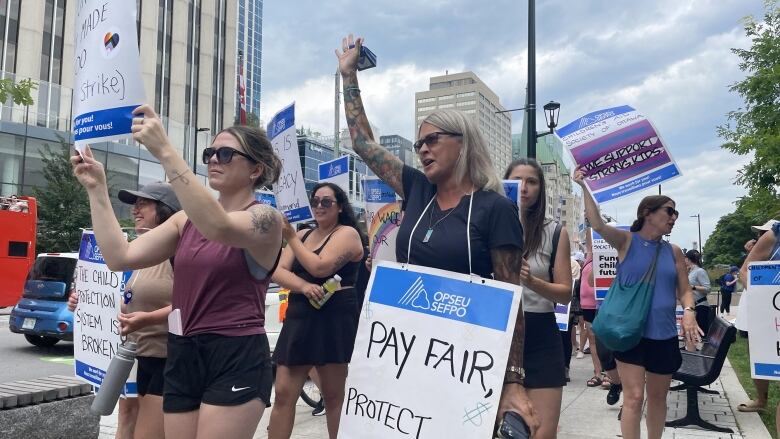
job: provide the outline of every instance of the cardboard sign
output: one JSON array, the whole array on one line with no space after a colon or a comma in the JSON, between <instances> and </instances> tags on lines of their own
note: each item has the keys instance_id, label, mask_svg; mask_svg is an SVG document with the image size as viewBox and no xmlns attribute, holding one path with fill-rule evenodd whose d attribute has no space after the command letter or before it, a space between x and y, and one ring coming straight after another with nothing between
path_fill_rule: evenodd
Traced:
<instances>
[{"instance_id":1,"label":"cardboard sign","mask_svg":"<svg viewBox=\"0 0 780 439\"><path fill-rule=\"evenodd\" d=\"M651 187L680 176L681 172L674 160L669 149L649 119L629 106L626 105L592 112L570 123L557 131L556 134L570 152L577 166L582 166L586 177L586 186L598 203L606 202L626 196L646 188Z\"/></svg>"},{"instance_id":2,"label":"cardboard sign","mask_svg":"<svg viewBox=\"0 0 780 439\"><path fill-rule=\"evenodd\" d=\"M279 180L274 186L274 190L279 210L284 213L290 223L307 221L313 218L307 195L305 184L298 151L297 136L295 126L294 102L274 115L267 127L267 132L270 138L274 151L282 163L282 170Z\"/></svg>"},{"instance_id":3,"label":"cardboard sign","mask_svg":"<svg viewBox=\"0 0 780 439\"><path fill-rule=\"evenodd\" d=\"M76 2L74 71L73 118L73 130L76 149L80 151L89 143L121 138L131 137L132 111L146 101L140 69L135 2L123 0L82 0Z\"/></svg>"},{"instance_id":4,"label":"cardboard sign","mask_svg":"<svg viewBox=\"0 0 780 439\"><path fill-rule=\"evenodd\" d=\"M616 276L618 260L618 251L614 248L597 232L592 229L593 267L594 284L596 300L601 301L605 299L608 291L611 286L613 281ZM629 230L631 226L613 226L619 229L625 230Z\"/></svg>"},{"instance_id":5,"label":"cardboard sign","mask_svg":"<svg viewBox=\"0 0 780 439\"><path fill-rule=\"evenodd\" d=\"M369 238L370 257L375 260L396 261L396 237L402 220L401 201L398 201L393 189L378 177L366 177L363 181L364 188L363 192L366 209L366 220Z\"/></svg>"},{"instance_id":6,"label":"cardboard sign","mask_svg":"<svg viewBox=\"0 0 780 439\"><path fill-rule=\"evenodd\" d=\"M780 263L775 261L752 262L748 268L748 284L747 293L750 297L748 304L748 329L750 336L750 347L751 377L759 379L780 380Z\"/></svg>"},{"instance_id":7,"label":"cardboard sign","mask_svg":"<svg viewBox=\"0 0 780 439\"><path fill-rule=\"evenodd\" d=\"M329 182L337 185L348 194L350 193L349 174L349 156L346 155L327 162L320 163L318 166L318 170L319 182Z\"/></svg>"},{"instance_id":8,"label":"cardboard sign","mask_svg":"<svg viewBox=\"0 0 780 439\"><path fill-rule=\"evenodd\" d=\"M380 438L491 438L502 387L515 320L523 290L515 285L424 267L379 261L373 266L346 385L340 425L340 436Z\"/></svg>"},{"instance_id":9,"label":"cardboard sign","mask_svg":"<svg viewBox=\"0 0 780 439\"><path fill-rule=\"evenodd\" d=\"M125 286L132 272L114 272L108 269L103 259L102 254L92 231L83 231L76 271L76 281L75 285L79 300L74 315L74 342L75 374L89 383L99 387L105 375L111 360L114 356L121 341L117 316L120 311ZM137 396L136 374L132 373L125 387L126 396Z\"/></svg>"}]
</instances>

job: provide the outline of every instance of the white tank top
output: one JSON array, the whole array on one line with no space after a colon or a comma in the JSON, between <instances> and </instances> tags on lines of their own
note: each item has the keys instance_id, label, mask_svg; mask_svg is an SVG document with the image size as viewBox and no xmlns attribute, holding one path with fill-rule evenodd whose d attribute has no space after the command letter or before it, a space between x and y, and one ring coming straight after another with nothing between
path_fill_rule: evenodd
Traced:
<instances>
[{"instance_id":1,"label":"white tank top","mask_svg":"<svg viewBox=\"0 0 780 439\"><path fill-rule=\"evenodd\" d=\"M541 245L539 249L528 257L528 261L532 275L544 281L551 282L549 270L552 250L552 239L557 223L552 220L545 220L542 235ZM543 297L528 287L523 287L523 308L524 312L545 313L554 312L554 302Z\"/></svg>"}]
</instances>

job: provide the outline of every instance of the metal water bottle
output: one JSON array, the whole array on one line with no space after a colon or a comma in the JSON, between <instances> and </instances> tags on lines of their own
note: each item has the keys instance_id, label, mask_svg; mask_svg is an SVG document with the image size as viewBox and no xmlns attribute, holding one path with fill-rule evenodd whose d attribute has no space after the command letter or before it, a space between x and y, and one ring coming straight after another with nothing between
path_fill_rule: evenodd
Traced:
<instances>
[{"instance_id":1,"label":"metal water bottle","mask_svg":"<svg viewBox=\"0 0 780 439\"><path fill-rule=\"evenodd\" d=\"M120 395L128 378L136 357L136 343L130 341L126 341L119 346L117 351L110 363L98 392L89 410L94 414L102 416L110 415L113 411Z\"/></svg>"}]
</instances>

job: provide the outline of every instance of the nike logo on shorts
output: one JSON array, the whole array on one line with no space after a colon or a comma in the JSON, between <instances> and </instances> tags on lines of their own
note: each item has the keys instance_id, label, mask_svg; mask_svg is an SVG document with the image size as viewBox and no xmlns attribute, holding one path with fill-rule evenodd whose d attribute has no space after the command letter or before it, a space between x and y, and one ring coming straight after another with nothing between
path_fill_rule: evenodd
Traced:
<instances>
[{"instance_id":1,"label":"nike logo on shorts","mask_svg":"<svg viewBox=\"0 0 780 439\"><path fill-rule=\"evenodd\" d=\"M232 392L236 392L248 389L252 388L250 387L245 387L237 388L234 386L232 386L231 390Z\"/></svg>"}]
</instances>

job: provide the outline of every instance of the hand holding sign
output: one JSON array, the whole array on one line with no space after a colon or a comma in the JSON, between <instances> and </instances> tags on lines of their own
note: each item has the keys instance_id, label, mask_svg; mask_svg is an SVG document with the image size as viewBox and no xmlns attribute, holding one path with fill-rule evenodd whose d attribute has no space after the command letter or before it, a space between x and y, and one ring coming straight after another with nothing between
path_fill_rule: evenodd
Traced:
<instances>
[{"instance_id":1,"label":"hand holding sign","mask_svg":"<svg viewBox=\"0 0 780 439\"><path fill-rule=\"evenodd\" d=\"M144 104L133 110L133 117L131 130L134 140L144 145L156 158L161 159L161 155L167 149L172 147L166 133L161 121L152 107L148 104Z\"/></svg>"},{"instance_id":2,"label":"hand holding sign","mask_svg":"<svg viewBox=\"0 0 780 439\"><path fill-rule=\"evenodd\" d=\"M583 170L582 171L582 166L577 166L573 175L573 179L575 183L576 183L584 189L586 190L585 185L585 174Z\"/></svg>"},{"instance_id":3,"label":"hand holding sign","mask_svg":"<svg viewBox=\"0 0 780 439\"><path fill-rule=\"evenodd\" d=\"M78 181L88 190L104 187L106 186L106 177L105 172L101 163L95 159L89 147L85 146L81 154L77 153L70 158L74 173Z\"/></svg>"}]
</instances>

